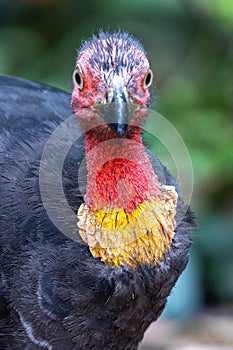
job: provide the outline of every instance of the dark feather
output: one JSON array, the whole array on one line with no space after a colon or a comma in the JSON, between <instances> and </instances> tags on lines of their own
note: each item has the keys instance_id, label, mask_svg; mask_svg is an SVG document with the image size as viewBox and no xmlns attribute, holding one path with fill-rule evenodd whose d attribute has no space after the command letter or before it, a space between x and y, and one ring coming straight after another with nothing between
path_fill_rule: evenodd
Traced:
<instances>
[{"instance_id":1,"label":"dark feather","mask_svg":"<svg viewBox=\"0 0 233 350\"><path fill-rule=\"evenodd\" d=\"M179 198L179 211L187 211L176 231L170 250L155 269L148 266L140 266L135 270L126 266L112 268L97 259L93 258L85 244L71 240L56 228L47 215L40 197L38 178L40 160L47 140L56 127L71 114L70 103L70 95L57 89L13 77L0 76L0 131L0 188L1 198L0 225L1 229L0 244L1 277L0 284L0 349L9 350L41 349L66 350L76 349L127 350L136 350L146 329L161 313L166 303L166 299L179 276L187 264L190 244L190 230L193 225L193 218L190 209L185 207ZM65 161L63 172L63 184L67 199L74 213L83 201L80 190L77 185L78 181L77 176L80 164L84 157L84 138L80 138L72 147ZM161 164L150 156L156 172L164 176L167 183L174 185L174 181ZM67 220L61 211L61 219Z\"/></svg>"}]
</instances>

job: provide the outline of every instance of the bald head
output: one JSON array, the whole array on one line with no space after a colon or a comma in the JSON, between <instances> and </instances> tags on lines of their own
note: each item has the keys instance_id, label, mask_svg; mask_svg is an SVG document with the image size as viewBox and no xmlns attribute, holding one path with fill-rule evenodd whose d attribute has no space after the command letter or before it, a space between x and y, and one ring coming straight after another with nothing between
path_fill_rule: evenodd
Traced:
<instances>
[{"instance_id":1,"label":"bald head","mask_svg":"<svg viewBox=\"0 0 233 350\"><path fill-rule=\"evenodd\" d=\"M72 98L72 105L75 112L80 108L89 107L95 104L117 102L121 97L125 103L134 103L148 107L150 96L148 89L152 81L153 75L150 69L148 60L142 47L137 40L125 33L119 32L110 34L101 32L98 36L94 36L88 41L84 43L79 52L73 77L74 79L74 88Z\"/></svg>"}]
</instances>

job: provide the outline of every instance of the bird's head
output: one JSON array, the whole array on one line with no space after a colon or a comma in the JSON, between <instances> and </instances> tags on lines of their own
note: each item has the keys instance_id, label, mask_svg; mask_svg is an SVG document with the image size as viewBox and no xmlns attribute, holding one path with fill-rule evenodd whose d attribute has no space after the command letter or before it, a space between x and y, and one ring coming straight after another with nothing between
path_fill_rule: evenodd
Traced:
<instances>
[{"instance_id":1,"label":"bird's head","mask_svg":"<svg viewBox=\"0 0 233 350\"><path fill-rule=\"evenodd\" d=\"M125 33L118 32L111 34L101 32L98 37L94 36L91 40L84 43L79 53L73 75L73 82L74 84L72 98L72 106L73 110L77 115L81 115L80 111L84 108L88 108L100 105L110 105L115 102L119 108L119 113L116 113L115 122L109 126L117 132L119 136L123 136L127 129L128 122L127 115L123 110L130 104L134 104L145 107L149 107L150 95L149 88L153 79L153 74L143 48L134 38Z\"/></svg>"},{"instance_id":2,"label":"bird's head","mask_svg":"<svg viewBox=\"0 0 233 350\"><path fill-rule=\"evenodd\" d=\"M140 134L141 124L146 114L150 99L149 88L154 78L144 51L140 44L126 33L117 32L112 34L106 33L101 33L85 43L80 50L73 75L74 85L72 97L72 107L85 133L86 143L87 186L83 204L79 207L78 216L78 223L79 233L88 244L93 257L99 257L113 266L128 264L134 267L138 264L153 265L160 260L169 247L174 233L175 222L174 218L177 196L174 188L167 186L163 187L156 176L143 146Z\"/></svg>"}]
</instances>

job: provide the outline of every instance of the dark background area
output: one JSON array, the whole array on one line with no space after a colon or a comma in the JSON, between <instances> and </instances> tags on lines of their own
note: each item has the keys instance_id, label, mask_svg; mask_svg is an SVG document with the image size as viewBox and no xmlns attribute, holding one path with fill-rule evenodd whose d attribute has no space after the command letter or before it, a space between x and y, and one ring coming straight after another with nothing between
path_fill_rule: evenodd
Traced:
<instances>
[{"instance_id":1,"label":"dark background area","mask_svg":"<svg viewBox=\"0 0 233 350\"><path fill-rule=\"evenodd\" d=\"M118 0L86 1L74 0L0 0L0 72L50 84L71 92L71 78L77 51L81 42L100 29L109 30L122 29L132 34L142 42L148 54L155 77L153 108L167 118L175 127L182 137L189 151L193 163L194 183L192 206L196 213L199 227L194 233L191 263L170 299L166 313L166 319L174 319L182 325L210 312L216 322L226 315L228 321L232 321L233 283L233 62L233 2L229 0ZM156 144L150 142L152 151L156 154Z\"/></svg>"}]
</instances>

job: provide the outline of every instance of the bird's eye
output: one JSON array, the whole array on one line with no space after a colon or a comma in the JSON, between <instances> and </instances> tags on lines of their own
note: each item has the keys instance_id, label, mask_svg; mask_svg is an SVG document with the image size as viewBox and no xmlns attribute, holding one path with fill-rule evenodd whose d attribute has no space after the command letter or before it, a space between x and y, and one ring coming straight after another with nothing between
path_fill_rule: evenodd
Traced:
<instances>
[{"instance_id":1,"label":"bird's eye","mask_svg":"<svg viewBox=\"0 0 233 350\"><path fill-rule=\"evenodd\" d=\"M76 86L77 84L77 86L80 90L83 89L84 83L81 73L79 70L79 69L76 68L73 74L73 81Z\"/></svg>"},{"instance_id":2,"label":"bird's eye","mask_svg":"<svg viewBox=\"0 0 233 350\"><path fill-rule=\"evenodd\" d=\"M151 69L149 69L146 74L145 76L143 85L144 89L147 89L151 84L153 80L153 73Z\"/></svg>"}]
</instances>

